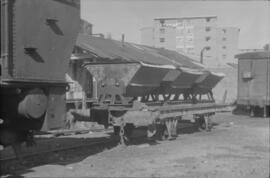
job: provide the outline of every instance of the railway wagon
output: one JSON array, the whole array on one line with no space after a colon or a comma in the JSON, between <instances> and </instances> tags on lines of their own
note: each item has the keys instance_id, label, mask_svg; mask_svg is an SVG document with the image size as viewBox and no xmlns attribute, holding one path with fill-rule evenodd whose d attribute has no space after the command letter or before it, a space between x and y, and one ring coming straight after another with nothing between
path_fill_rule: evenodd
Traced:
<instances>
[{"instance_id":1,"label":"railway wagon","mask_svg":"<svg viewBox=\"0 0 270 178\"><path fill-rule=\"evenodd\" d=\"M1 97L1 131L1 145L6 146L10 145L15 146L31 138L32 131L41 129L46 130L62 127L65 115L65 97L66 88L65 73L67 69L68 58L70 57L79 30L80 14L80 2L71 0L1 0L1 79L0 83L1 87L0 91Z\"/></svg>"},{"instance_id":2,"label":"railway wagon","mask_svg":"<svg viewBox=\"0 0 270 178\"><path fill-rule=\"evenodd\" d=\"M224 105L218 105L214 103L214 99L211 90L224 76L206 71L199 71L171 66L162 66L146 64L142 63L140 67L136 72L129 82L125 85L117 80L106 80L99 84L99 98L97 103L95 103L91 109L91 120L107 126L111 124L114 125L115 133L120 135L122 139L121 143L125 143L125 138L129 137L134 127L148 126L152 125L152 131L147 131L152 135L157 133L162 137L166 137L171 138L176 135L176 128L178 121L185 115L192 114L197 122L207 124L216 111L224 107ZM206 125L207 129L210 128L210 125ZM162 128L162 130L157 129Z\"/></svg>"},{"instance_id":3,"label":"railway wagon","mask_svg":"<svg viewBox=\"0 0 270 178\"><path fill-rule=\"evenodd\" d=\"M212 89L224 76L221 74L210 72L201 67L175 52L164 49L161 49L101 38L79 35L77 41L77 45L84 50L88 51L88 55L89 61L84 63L84 65L98 81L98 97L97 102L94 102L90 110L90 120L102 124L106 127L110 125L114 126L115 133L120 135L121 143L125 144L134 127L148 126L152 128L148 130L149 135L158 135L161 137L171 138L176 135L176 129L177 123L184 115L193 115L193 119L202 124L209 130L210 126L209 121L216 111L225 109L226 105L216 104L212 93ZM123 67L124 63L130 67Z\"/></svg>"},{"instance_id":4,"label":"railway wagon","mask_svg":"<svg viewBox=\"0 0 270 178\"><path fill-rule=\"evenodd\" d=\"M245 109L249 112L251 116L260 115L265 117L269 117L270 95L270 52L264 51L266 52L255 52L243 53L235 56L238 58L238 85L237 104L239 108Z\"/></svg>"}]
</instances>

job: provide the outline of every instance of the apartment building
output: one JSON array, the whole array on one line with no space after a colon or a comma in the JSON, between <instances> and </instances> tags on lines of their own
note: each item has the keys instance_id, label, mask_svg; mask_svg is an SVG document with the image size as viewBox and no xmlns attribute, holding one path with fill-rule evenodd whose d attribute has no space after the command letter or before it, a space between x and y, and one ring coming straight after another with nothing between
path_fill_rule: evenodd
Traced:
<instances>
[{"instance_id":1,"label":"apartment building","mask_svg":"<svg viewBox=\"0 0 270 178\"><path fill-rule=\"evenodd\" d=\"M208 16L206 17L194 17L172 18L162 18L154 19L153 27L147 27L141 29L141 43L145 45L164 48L177 51L177 52L185 54L199 61L201 60L201 55L203 55L203 61L206 65L210 65L214 67L224 64L228 62L234 62L234 56L237 52L238 48L238 40L239 30L234 27L226 27L222 28L217 26L217 16Z\"/></svg>"}]
</instances>

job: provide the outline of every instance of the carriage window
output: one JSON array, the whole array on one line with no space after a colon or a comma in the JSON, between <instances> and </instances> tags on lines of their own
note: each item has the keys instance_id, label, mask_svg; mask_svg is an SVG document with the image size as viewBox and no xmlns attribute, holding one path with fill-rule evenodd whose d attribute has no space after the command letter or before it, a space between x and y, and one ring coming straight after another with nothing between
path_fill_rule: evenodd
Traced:
<instances>
[{"instance_id":1,"label":"carriage window","mask_svg":"<svg viewBox=\"0 0 270 178\"><path fill-rule=\"evenodd\" d=\"M165 38L160 38L160 42L165 42Z\"/></svg>"},{"instance_id":2,"label":"carriage window","mask_svg":"<svg viewBox=\"0 0 270 178\"><path fill-rule=\"evenodd\" d=\"M161 28L160 31L161 34L164 34L165 33L165 29L163 28Z\"/></svg>"}]
</instances>

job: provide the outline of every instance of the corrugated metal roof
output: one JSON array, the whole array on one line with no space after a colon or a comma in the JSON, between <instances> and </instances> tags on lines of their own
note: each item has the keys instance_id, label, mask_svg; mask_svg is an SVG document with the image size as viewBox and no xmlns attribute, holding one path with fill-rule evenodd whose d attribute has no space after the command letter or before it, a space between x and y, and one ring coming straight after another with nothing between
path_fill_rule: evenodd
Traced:
<instances>
[{"instance_id":1,"label":"corrugated metal roof","mask_svg":"<svg viewBox=\"0 0 270 178\"><path fill-rule=\"evenodd\" d=\"M162 48L157 48L145 46L142 46L146 48L151 48L153 50L157 53L161 55L165 56L171 60L175 61L176 63L180 63L182 66L192 68L196 68L200 69L205 68L201 66L203 65L197 64L198 62L196 60L192 59L189 57L179 53L175 51L170 50Z\"/></svg>"},{"instance_id":2,"label":"corrugated metal roof","mask_svg":"<svg viewBox=\"0 0 270 178\"><path fill-rule=\"evenodd\" d=\"M241 59L257 59L268 58L269 60L270 56L270 52L268 51L264 51L260 52L252 52L242 53L235 56L236 58Z\"/></svg>"},{"instance_id":3,"label":"corrugated metal roof","mask_svg":"<svg viewBox=\"0 0 270 178\"><path fill-rule=\"evenodd\" d=\"M190 19L198 19L213 18L217 18L217 16L192 16L194 17L191 16L189 17L180 17L166 18L156 18L153 20L175 20Z\"/></svg>"},{"instance_id":4,"label":"corrugated metal roof","mask_svg":"<svg viewBox=\"0 0 270 178\"><path fill-rule=\"evenodd\" d=\"M124 42L108 39L98 37L94 37L87 35L79 34L77 40L76 45L84 49L89 51L99 57L109 59L107 60L114 59L112 60L118 59L125 60L129 62L141 62L149 64L162 65L170 65L193 68L200 69L204 68L197 64L191 59L187 57L176 52L164 49L144 46L131 43Z\"/></svg>"}]
</instances>

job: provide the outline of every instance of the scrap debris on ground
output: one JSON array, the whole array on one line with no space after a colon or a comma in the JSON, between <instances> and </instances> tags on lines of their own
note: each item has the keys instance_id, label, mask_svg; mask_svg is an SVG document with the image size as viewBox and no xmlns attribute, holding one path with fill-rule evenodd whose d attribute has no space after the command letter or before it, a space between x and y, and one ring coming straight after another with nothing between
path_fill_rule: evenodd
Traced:
<instances>
[{"instance_id":1,"label":"scrap debris on ground","mask_svg":"<svg viewBox=\"0 0 270 178\"><path fill-rule=\"evenodd\" d=\"M269 178L269 118L251 118L248 116L239 116L228 113L221 113L216 115L215 123L216 123L212 132L182 132L174 141L163 141L139 143L135 143L125 148L116 146L91 155L87 154L73 152L74 155L68 159L63 158L62 162L32 167L26 170L17 170L13 174L28 177L184 177L193 178L197 177L220 178L236 177L243 178Z\"/></svg>"}]
</instances>

